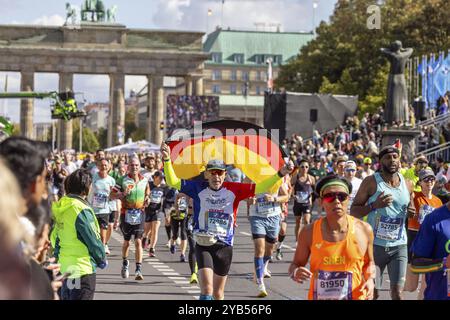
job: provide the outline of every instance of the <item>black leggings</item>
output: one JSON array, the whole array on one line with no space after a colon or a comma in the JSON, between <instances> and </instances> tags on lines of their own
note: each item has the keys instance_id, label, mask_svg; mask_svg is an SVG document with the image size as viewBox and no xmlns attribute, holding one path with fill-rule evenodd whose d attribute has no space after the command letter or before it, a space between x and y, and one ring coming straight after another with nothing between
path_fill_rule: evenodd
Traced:
<instances>
[{"instance_id":1,"label":"black leggings","mask_svg":"<svg viewBox=\"0 0 450 320\"><path fill-rule=\"evenodd\" d=\"M191 272L191 274L195 272L196 259L195 250L195 244L196 244L191 231L187 231L187 238L189 246L189 250L188 257L189 265Z\"/></svg>"},{"instance_id":2,"label":"black leggings","mask_svg":"<svg viewBox=\"0 0 450 320\"><path fill-rule=\"evenodd\" d=\"M172 218L171 220L172 234L172 240L176 240L178 237L179 229L181 234L180 233L181 240L186 240L187 238L186 227L186 223L187 219L186 218L182 220L177 220Z\"/></svg>"}]
</instances>

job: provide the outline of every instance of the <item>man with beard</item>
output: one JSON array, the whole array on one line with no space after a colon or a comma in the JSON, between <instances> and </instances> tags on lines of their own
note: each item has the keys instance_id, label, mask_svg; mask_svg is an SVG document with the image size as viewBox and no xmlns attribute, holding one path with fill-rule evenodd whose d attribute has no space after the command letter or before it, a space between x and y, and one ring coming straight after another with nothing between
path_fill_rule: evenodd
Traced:
<instances>
[{"instance_id":1,"label":"man with beard","mask_svg":"<svg viewBox=\"0 0 450 320\"><path fill-rule=\"evenodd\" d=\"M407 251L407 237L405 225L408 216L412 216L415 212L413 205L412 184L399 173L400 161L400 150L393 146L386 146L380 151L379 158L381 170L363 181L351 207L351 214L359 219L367 216L367 221L372 227L374 231L374 259L379 271L376 280L376 289L373 297L377 299L382 282L382 275L387 265L390 281L390 291L392 300L401 300L405 280L408 256Z\"/></svg>"}]
</instances>

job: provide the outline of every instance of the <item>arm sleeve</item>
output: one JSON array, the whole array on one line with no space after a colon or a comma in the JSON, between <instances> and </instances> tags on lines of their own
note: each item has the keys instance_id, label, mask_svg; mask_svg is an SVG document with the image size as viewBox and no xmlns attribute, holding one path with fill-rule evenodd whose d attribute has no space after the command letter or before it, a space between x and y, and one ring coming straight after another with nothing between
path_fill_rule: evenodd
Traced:
<instances>
[{"instance_id":1,"label":"arm sleeve","mask_svg":"<svg viewBox=\"0 0 450 320\"><path fill-rule=\"evenodd\" d=\"M172 165L171 161L164 161L164 167L165 179L167 183L169 186L178 190L182 189L181 188L181 179L179 179L176 175Z\"/></svg>"},{"instance_id":2,"label":"arm sleeve","mask_svg":"<svg viewBox=\"0 0 450 320\"><path fill-rule=\"evenodd\" d=\"M106 257L103 244L101 241L99 233L94 230L91 223L94 223L94 217L92 213L88 210L83 210L78 216L75 225L76 227L77 237L88 249L90 255L94 260L98 264L104 261Z\"/></svg>"},{"instance_id":3,"label":"arm sleeve","mask_svg":"<svg viewBox=\"0 0 450 320\"><path fill-rule=\"evenodd\" d=\"M257 194L266 192L270 190L272 186L281 180L281 179L277 172L276 174L261 182L256 185L255 192Z\"/></svg>"}]
</instances>

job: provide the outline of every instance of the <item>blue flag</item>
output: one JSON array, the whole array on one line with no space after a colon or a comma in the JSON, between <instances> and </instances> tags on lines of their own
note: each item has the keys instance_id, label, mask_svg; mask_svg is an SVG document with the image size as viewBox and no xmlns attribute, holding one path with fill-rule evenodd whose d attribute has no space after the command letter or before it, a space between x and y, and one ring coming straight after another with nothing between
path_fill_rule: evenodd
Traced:
<instances>
[{"instance_id":1,"label":"blue flag","mask_svg":"<svg viewBox=\"0 0 450 320\"><path fill-rule=\"evenodd\" d=\"M434 97L436 100L440 98L438 97L444 96L448 89L448 76L450 68L450 54L445 60L442 52L440 59L442 57L439 64L435 70L434 73L434 80L433 85L435 89L435 95Z\"/></svg>"},{"instance_id":2,"label":"blue flag","mask_svg":"<svg viewBox=\"0 0 450 320\"><path fill-rule=\"evenodd\" d=\"M435 62L435 58L434 54L431 54L430 59L427 66L427 95L426 95L428 103L429 108L436 108L436 104L435 100L434 102L432 101L433 91L433 85L432 87L433 79L433 75Z\"/></svg>"},{"instance_id":3,"label":"blue flag","mask_svg":"<svg viewBox=\"0 0 450 320\"><path fill-rule=\"evenodd\" d=\"M425 56L422 56L422 61L419 65L417 71L421 78L421 94L422 100L425 104L425 108L428 109L427 92L427 71L428 67L427 62L427 56L423 55Z\"/></svg>"}]
</instances>

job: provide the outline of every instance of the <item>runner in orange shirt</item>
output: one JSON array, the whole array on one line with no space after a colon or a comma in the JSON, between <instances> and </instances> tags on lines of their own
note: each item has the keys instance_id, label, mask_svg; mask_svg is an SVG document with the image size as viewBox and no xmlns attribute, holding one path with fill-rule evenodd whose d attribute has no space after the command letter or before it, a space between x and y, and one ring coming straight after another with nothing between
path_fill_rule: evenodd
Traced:
<instances>
[{"instance_id":1,"label":"runner in orange shirt","mask_svg":"<svg viewBox=\"0 0 450 320\"><path fill-rule=\"evenodd\" d=\"M373 233L370 225L347 214L347 208L352 187L345 179L334 175L330 175L321 179L316 186L316 192L319 197L319 202L326 213L326 217L320 219L301 230L294 259L289 268L289 274L293 280L301 283L310 279L310 288L308 298L312 300L358 300L373 299L375 272L375 267L373 255ZM310 259L310 269L305 267Z\"/></svg>"},{"instance_id":2,"label":"runner in orange shirt","mask_svg":"<svg viewBox=\"0 0 450 320\"><path fill-rule=\"evenodd\" d=\"M443 205L441 200L432 193L436 180L434 172L430 169L420 170L418 183L420 186L422 191L418 192L414 192L414 200L415 212L414 216L408 219L408 266L404 291L413 292L417 290L419 282L419 274L412 273L410 268L411 264L412 254L410 250L419 230L421 224L426 216L435 209L440 207ZM425 277L423 274L421 280L421 286L418 295L418 300L423 300L424 296L423 296L426 286Z\"/></svg>"}]
</instances>

